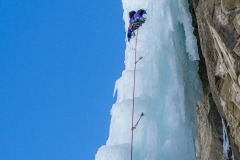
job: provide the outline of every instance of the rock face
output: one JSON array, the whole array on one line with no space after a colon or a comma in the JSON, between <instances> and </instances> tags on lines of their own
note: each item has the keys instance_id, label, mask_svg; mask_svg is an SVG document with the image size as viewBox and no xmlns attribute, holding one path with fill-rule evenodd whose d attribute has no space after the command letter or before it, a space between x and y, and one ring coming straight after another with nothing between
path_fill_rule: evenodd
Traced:
<instances>
[{"instance_id":1,"label":"rock face","mask_svg":"<svg viewBox=\"0 0 240 160\"><path fill-rule=\"evenodd\" d=\"M234 154L235 159L240 159L240 155L239 151L240 145L240 0L189 0L191 7L193 16L195 21L196 35L199 41L199 51L202 56L200 62L200 69L199 73L202 78L205 96L202 102L199 102L198 107L198 122L199 144L199 149L197 159L202 160L219 160L224 159L223 154L223 146L222 148L223 141L221 117L226 121L228 128L228 132L231 143L231 152L229 155L229 160L232 154Z\"/></svg>"}]
</instances>

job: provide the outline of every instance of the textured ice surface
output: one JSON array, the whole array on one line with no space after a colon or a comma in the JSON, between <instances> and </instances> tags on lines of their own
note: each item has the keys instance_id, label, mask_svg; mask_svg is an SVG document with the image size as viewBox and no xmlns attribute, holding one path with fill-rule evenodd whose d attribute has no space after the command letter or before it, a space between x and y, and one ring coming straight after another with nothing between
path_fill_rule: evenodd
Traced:
<instances>
[{"instance_id":1,"label":"textured ice surface","mask_svg":"<svg viewBox=\"0 0 240 160\"><path fill-rule=\"evenodd\" d=\"M127 31L128 23L128 11L141 9L142 7L148 11L147 20L139 30L138 36L137 57L143 56L143 59L137 62L134 122L136 123L141 113L144 112L145 116L141 119L136 130L134 130L133 157L134 160L191 160L195 159L196 149L195 145L196 137L196 102L202 97L202 90L198 74L198 61L193 61L198 59L196 40L193 35L192 31L190 14L188 12L188 7L187 0L122 0L124 11L123 17L126 23L125 28ZM117 93L117 102L112 106L111 115L112 115L109 136L106 145L102 146L98 151L95 158L97 160L130 160L131 126L132 96L133 83L134 55L135 38L133 38L130 43L126 42L125 61L125 69L122 73L122 76L116 82L115 90Z\"/></svg>"}]
</instances>

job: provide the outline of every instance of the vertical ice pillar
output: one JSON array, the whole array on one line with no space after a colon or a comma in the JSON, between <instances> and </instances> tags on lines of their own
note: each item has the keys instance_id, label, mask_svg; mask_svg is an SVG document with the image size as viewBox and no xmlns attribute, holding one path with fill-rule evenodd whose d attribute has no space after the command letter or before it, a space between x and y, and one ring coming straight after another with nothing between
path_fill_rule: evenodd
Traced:
<instances>
[{"instance_id":1,"label":"vertical ice pillar","mask_svg":"<svg viewBox=\"0 0 240 160\"><path fill-rule=\"evenodd\" d=\"M127 31L128 24L128 12L132 10L147 9L147 20L139 30L137 52L137 58L141 56L144 58L137 63L134 122L136 123L142 111L145 113L134 133L134 142L133 146L134 150L133 154L134 160L166 160L164 159L177 160L182 159L187 160L191 160L195 159L196 123L196 103L201 97L202 91L198 74L198 59L196 43L192 31L190 14L188 14L188 7L187 0L123 0L125 27ZM133 79L135 38L133 38L130 43L126 42L125 63L126 67L122 74L122 77L116 81L117 101L113 106L111 112L112 115L110 129L110 133L106 145L101 147L96 154L96 160L130 160L131 126L132 97Z\"/></svg>"}]
</instances>

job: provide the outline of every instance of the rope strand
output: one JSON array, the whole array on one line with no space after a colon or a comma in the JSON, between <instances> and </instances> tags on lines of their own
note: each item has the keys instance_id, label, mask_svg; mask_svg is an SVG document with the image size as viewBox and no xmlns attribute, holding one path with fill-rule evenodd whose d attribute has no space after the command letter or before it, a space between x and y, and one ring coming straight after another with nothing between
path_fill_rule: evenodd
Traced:
<instances>
[{"instance_id":1,"label":"rope strand","mask_svg":"<svg viewBox=\"0 0 240 160\"><path fill-rule=\"evenodd\" d=\"M134 79L133 90L133 94L132 109L132 128L134 127L134 107L135 93L135 86L136 72L136 54L137 44L138 30L137 31L136 39L135 48L135 53L134 57L135 55L134 60L135 58L134 63L135 61L134 66ZM132 129L131 146L131 160L133 159L133 141L134 129Z\"/></svg>"}]
</instances>

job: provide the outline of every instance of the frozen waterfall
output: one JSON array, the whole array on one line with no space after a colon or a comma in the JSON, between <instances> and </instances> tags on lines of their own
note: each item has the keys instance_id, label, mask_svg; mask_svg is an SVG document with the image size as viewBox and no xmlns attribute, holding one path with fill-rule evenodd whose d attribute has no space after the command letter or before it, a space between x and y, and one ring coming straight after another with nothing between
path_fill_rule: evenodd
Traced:
<instances>
[{"instance_id":1,"label":"frozen waterfall","mask_svg":"<svg viewBox=\"0 0 240 160\"><path fill-rule=\"evenodd\" d=\"M136 80L135 103L134 123L136 123L141 113L145 113L134 132L133 149L133 160L194 160L197 150L196 130L197 126L196 117L196 102L201 99L202 93L201 83L198 74L198 57L196 40L193 34L191 16L188 10L188 5L187 0L122 0L124 11L125 28L127 31L128 23L128 12L132 10L137 10L143 8L147 10L147 20L139 30L138 36L137 59L141 56L144 58L137 63ZM135 38L132 38L130 43L126 42L125 63L125 69L122 74L122 77L116 81L115 91L117 92L117 101L113 106L111 112L112 117L111 121L109 137L105 145L100 148L97 153L95 159L98 160L130 160L132 99L134 63L134 54Z\"/></svg>"}]
</instances>

